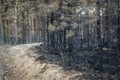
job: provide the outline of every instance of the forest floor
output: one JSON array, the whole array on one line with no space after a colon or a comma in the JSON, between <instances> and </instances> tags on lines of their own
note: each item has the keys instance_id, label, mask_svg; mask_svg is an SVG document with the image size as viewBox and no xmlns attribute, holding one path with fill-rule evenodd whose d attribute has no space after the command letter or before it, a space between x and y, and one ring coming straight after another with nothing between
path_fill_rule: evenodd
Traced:
<instances>
[{"instance_id":1,"label":"forest floor","mask_svg":"<svg viewBox=\"0 0 120 80\"><path fill-rule=\"evenodd\" d=\"M79 65L71 64L73 65L69 66L62 65L62 63L59 55L55 54L41 53L39 48L35 47L40 45L38 44L34 43L36 44L28 44L13 46L4 46L0 47L0 80L120 80L120 75L118 70L118 73L110 73L106 71L102 72L95 70L89 66L91 66L92 65L88 63L83 66L83 64ZM84 55L88 55L87 51L86 53L85 51ZM79 60L78 62L82 62L82 59L81 61ZM81 56L82 56L85 58L82 54ZM74 58L77 59L77 57ZM112 71L111 68L110 70ZM75 62L77 63L77 61Z\"/></svg>"}]
</instances>

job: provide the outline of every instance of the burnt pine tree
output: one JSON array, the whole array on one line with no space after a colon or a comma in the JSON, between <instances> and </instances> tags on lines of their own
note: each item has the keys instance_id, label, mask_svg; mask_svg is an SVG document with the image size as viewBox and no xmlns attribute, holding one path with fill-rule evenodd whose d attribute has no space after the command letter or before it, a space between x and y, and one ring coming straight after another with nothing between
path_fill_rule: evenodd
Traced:
<instances>
[{"instance_id":1,"label":"burnt pine tree","mask_svg":"<svg viewBox=\"0 0 120 80\"><path fill-rule=\"evenodd\" d=\"M117 1L118 11L118 47L120 53L120 1L119 0Z\"/></svg>"},{"instance_id":2,"label":"burnt pine tree","mask_svg":"<svg viewBox=\"0 0 120 80\"><path fill-rule=\"evenodd\" d=\"M97 4L97 12L99 19L97 21L97 35L98 43L98 47L99 61L99 69L102 69L103 65L102 66L103 56L103 49L102 42L101 33L100 20L100 2L98 0L96 4Z\"/></svg>"}]
</instances>

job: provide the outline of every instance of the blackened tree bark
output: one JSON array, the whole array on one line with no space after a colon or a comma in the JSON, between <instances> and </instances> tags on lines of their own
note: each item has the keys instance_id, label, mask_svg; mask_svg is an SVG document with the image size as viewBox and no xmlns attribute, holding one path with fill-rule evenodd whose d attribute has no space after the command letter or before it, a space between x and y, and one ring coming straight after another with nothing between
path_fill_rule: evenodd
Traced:
<instances>
[{"instance_id":1,"label":"blackened tree bark","mask_svg":"<svg viewBox=\"0 0 120 80\"><path fill-rule=\"evenodd\" d=\"M49 16L47 14L47 45L49 45L49 32L48 28L49 24Z\"/></svg>"},{"instance_id":2,"label":"blackened tree bark","mask_svg":"<svg viewBox=\"0 0 120 80\"><path fill-rule=\"evenodd\" d=\"M26 43L26 34L25 29L26 29L24 21L25 21L25 14L26 13L22 12L22 22L23 20L22 27L22 43Z\"/></svg>"},{"instance_id":3,"label":"blackened tree bark","mask_svg":"<svg viewBox=\"0 0 120 80\"><path fill-rule=\"evenodd\" d=\"M118 47L120 53L120 1L118 0L117 4L118 6Z\"/></svg>"},{"instance_id":4,"label":"blackened tree bark","mask_svg":"<svg viewBox=\"0 0 120 80\"><path fill-rule=\"evenodd\" d=\"M62 64L65 65L64 52L63 53L62 42L62 37L61 33L62 35L62 30L59 30L59 37L58 42L60 54L61 56Z\"/></svg>"},{"instance_id":5,"label":"blackened tree bark","mask_svg":"<svg viewBox=\"0 0 120 80\"><path fill-rule=\"evenodd\" d=\"M109 32L108 28L109 24L108 26L109 22L108 24L109 16L106 16L106 25L105 30L106 28L105 32L106 30L106 46L109 51ZM108 15L108 0L106 0L105 4L106 2L106 15Z\"/></svg>"},{"instance_id":6,"label":"blackened tree bark","mask_svg":"<svg viewBox=\"0 0 120 80\"><path fill-rule=\"evenodd\" d=\"M99 69L102 70L103 64L102 65L103 59L103 48L102 43L101 34L100 21L100 4L101 3L97 2L97 11L99 19L97 21L97 35L98 43L98 47L99 61Z\"/></svg>"}]
</instances>

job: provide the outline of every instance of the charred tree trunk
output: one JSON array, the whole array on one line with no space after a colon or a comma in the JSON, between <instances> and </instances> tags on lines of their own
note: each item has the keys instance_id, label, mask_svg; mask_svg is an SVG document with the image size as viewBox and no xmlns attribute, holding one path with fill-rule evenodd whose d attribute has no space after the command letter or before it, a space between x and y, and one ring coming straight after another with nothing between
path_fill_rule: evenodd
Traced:
<instances>
[{"instance_id":1,"label":"charred tree trunk","mask_svg":"<svg viewBox=\"0 0 120 80\"><path fill-rule=\"evenodd\" d=\"M108 26L109 22L108 24L109 16L106 16L106 28L105 26L106 32L106 46L108 51L109 49L109 32L108 28L109 24ZM108 15L108 0L106 0L106 15Z\"/></svg>"},{"instance_id":2,"label":"charred tree trunk","mask_svg":"<svg viewBox=\"0 0 120 80\"><path fill-rule=\"evenodd\" d=\"M25 22L24 24L25 18L25 13L23 11L22 16L22 22L23 20L22 25L22 43L26 43L26 39L25 26Z\"/></svg>"},{"instance_id":3,"label":"charred tree trunk","mask_svg":"<svg viewBox=\"0 0 120 80\"><path fill-rule=\"evenodd\" d=\"M99 69L102 70L103 64L103 48L102 44L101 33L100 20L100 4L101 3L97 2L97 11L99 18L97 21L97 35L98 43L98 47L99 61Z\"/></svg>"},{"instance_id":4,"label":"charred tree trunk","mask_svg":"<svg viewBox=\"0 0 120 80\"><path fill-rule=\"evenodd\" d=\"M62 30L59 30L59 39L58 39L59 51L61 56L62 64L65 65L64 52L63 53L62 42L62 34L61 36Z\"/></svg>"},{"instance_id":5,"label":"charred tree trunk","mask_svg":"<svg viewBox=\"0 0 120 80\"><path fill-rule=\"evenodd\" d=\"M49 40L50 42L49 37L49 32L48 28L49 24L49 16L47 14L47 25L46 23L47 29L47 44L49 47Z\"/></svg>"},{"instance_id":6,"label":"charred tree trunk","mask_svg":"<svg viewBox=\"0 0 120 80\"><path fill-rule=\"evenodd\" d=\"M118 47L120 53L120 1L117 2L118 8Z\"/></svg>"},{"instance_id":7,"label":"charred tree trunk","mask_svg":"<svg viewBox=\"0 0 120 80\"><path fill-rule=\"evenodd\" d=\"M14 19L15 27L14 25L15 33L15 43L14 43L16 46L18 37L17 32L17 16L15 16L15 21Z\"/></svg>"}]
</instances>

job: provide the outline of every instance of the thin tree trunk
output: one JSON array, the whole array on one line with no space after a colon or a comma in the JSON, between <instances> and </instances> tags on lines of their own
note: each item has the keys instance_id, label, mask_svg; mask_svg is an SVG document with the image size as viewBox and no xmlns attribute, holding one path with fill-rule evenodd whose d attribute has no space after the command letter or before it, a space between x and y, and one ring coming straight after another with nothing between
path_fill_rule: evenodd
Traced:
<instances>
[{"instance_id":1,"label":"thin tree trunk","mask_svg":"<svg viewBox=\"0 0 120 80\"><path fill-rule=\"evenodd\" d=\"M47 25L46 23L47 29L47 44L49 47L49 32L48 28L49 24L49 16L47 14Z\"/></svg>"},{"instance_id":2,"label":"thin tree trunk","mask_svg":"<svg viewBox=\"0 0 120 80\"><path fill-rule=\"evenodd\" d=\"M97 24L97 34L98 44L98 48L99 60L99 68L102 69L103 65L103 49L102 45L101 32L100 23L100 19L98 19ZM97 2L97 11L98 9L97 13L98 11L98 16L101 16L100 15L100 4L101 3ZM99 17L99 18L100 18L101 17Z\"/></svg>"},{"instance_id":3,"label":"thin tree trunk","mask_svg":"<svg viewBox=\"0 0 120 80\"><path fill-rule=\"evenodd\" d=\"M15 46L17 43L18 36L17 33L17 16L15 19L15 27L14 25L15 31Z\"/></svg>"},{"instance_id":4,"label":"thin tree trunk","mask_svg":"<svg viewBox=\"0 0 120 80\"><path fill-rule=\"evenodd\" d=\"M18 6L17 8L18 2L18 0L16 2L15 9L15 13L14 18L15 16L14 20L15 18L14 23L15 27L14 25L15 33L14 31L15 34L15 43L14 44L16 45L18 40L16 39L18 39L17 30L17 24L18 12L17 10Z\"/></svg>"},{"instance_id":5,"label":"thin tree trunk","mask_svg":"<svg viewBox=\"0 0 120 80\"><path fill-rule=\"evenodd\" d=\"M0 45L4 44L3 43L3 30L2 21L2 17L0 13Z\"/></svg>"},{"instance_id":6,"label":"thin tree trunk","mask_svg":"<svg viewBox=\"0 0 120 80\"><path fill-rule=\"evenodd\" d=\"M6 20L4 20L4 39L6 45L7 43L7 27Z\"/></svg>"},{"instance_id":7,"label":"thin tree trunk","mask_svg":"<svg viewBox=\"0 0 120 80\"><path fill-rule=\"evenodd\" d=\"M81 22L80 29L80 47L82 51L82 44L83 40L82 42L83 36L83 25L82 27L83 23L84 22Z\"/></svg>"},{"instance_id":8,"label":"thin tree trunk","mask_svg":"<svg viewBox=\"0 0 120 80\"><path fill-rule=\"evenodd\" d=\"M117 4L118 6L118 48L120 53L120 1L116 2L119 4Z\"/></svg>"},{"instance_id":9,"label":"thin tree trunk","mask_svg":"<svg viewBox=\"0 0 120 80\"><path fill-rule=\"evenodd\" d=\"M58 42L60 54L61 56L62 64L65 65L64 55L62 47L62 41L61 37L62 39L61 31L60 29L59 33L59 37Z\"/></svg>"},{"instance_id":10,"label":"thin tree trunk","mask_svg":"<svg viewBox=\"0 0 120 80\"><path fill-rule=\"evenodd\" d=\"M108 24L109 16L106 16L106 28L105 26L106 30L106 39L107 43L106 45L108 52L109 50L109 32L108 28L109 24L108 26L109 22ZM108 15L108 0L106 0L106 15Z\"/></svg>"},{"instance_id":11,"label":"thin tree trunk","mask_svg":"<svg viewBox=\"0 0 120 80\"><path fill-rule=\"evenodd\" d=\"M23 20L22 25L22 43L26 43L26 39L25 28L25 22L24 24L25 18L25 14L26 13L22 12L22 22Z\"/></svg>"}]
</instances>

